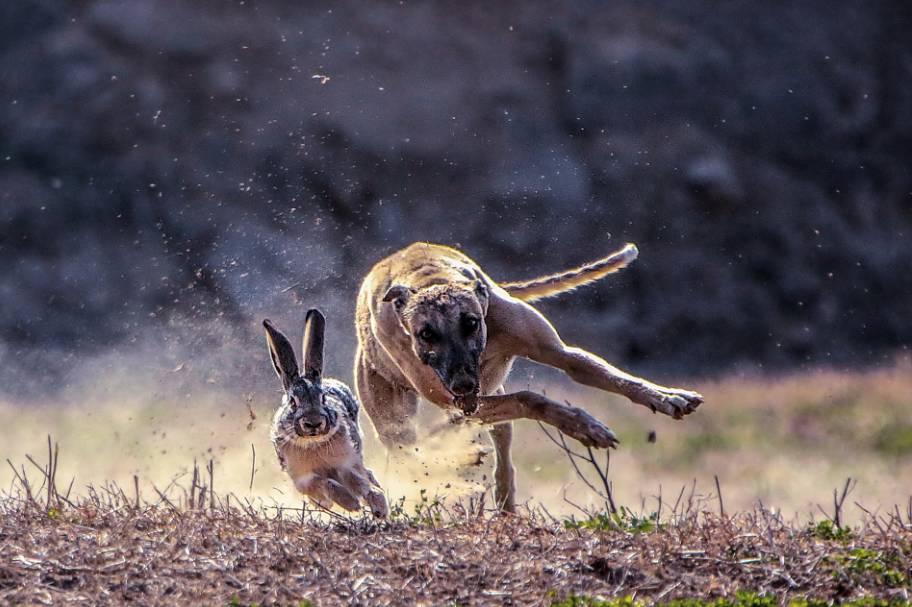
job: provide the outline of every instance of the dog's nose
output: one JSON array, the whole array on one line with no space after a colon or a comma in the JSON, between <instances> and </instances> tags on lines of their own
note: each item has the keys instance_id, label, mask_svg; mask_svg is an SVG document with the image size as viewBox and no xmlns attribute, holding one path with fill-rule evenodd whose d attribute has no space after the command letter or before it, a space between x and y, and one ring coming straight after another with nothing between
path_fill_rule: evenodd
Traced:
<instances>
[{"instance_id":1,"label":"dog's nose","mask_svg":"<svg viewBox=\"0 0 912 607\"><path fill-rule=\"evenodd\" d=\"M452 392L457 395L460 396L472 394L476 392L478 387L477 383L474 378L465 376L456 380L451 387Z\"/></svg>"}]
</instances>

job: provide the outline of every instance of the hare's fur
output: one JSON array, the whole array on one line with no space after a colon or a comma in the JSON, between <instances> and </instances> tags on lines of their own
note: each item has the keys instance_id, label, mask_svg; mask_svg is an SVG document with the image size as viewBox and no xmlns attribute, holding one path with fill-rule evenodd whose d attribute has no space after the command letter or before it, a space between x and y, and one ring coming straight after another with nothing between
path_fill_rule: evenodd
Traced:
<instances>
[{"instance_id":1,"label":"hare's fur","mask_svg":"<svg viewBox=\"0 0 912 607\"><path fill-rule=\"evenodd\" d=\"M371 471L364 466L362 458L363 441L358 422L359 405L357 399L348 386L338 380L322 377L324 319L318 311L311 310L305 328L303 374L301 376L293 349L287 339L268 321L264 321L269 348L274 367L285 389L281 405L274 415L270 435L282 469L288 473L297 489L323 508L329 509L335 504L351 511L359 510L363 499L376 517L388 516L388 506L379 484Z\"/></svg>"},{"instance_id":2,"label":"hare's fur","mask_svg":"<svg viewBox=\"0 0 912 607\"><path fill-rule=\"evenodd\" d=\"M283 397L283 403L274 416L271 433L271 438L282 468L288 473L298 490L312 499L323 508L331 508L339 491L332 483L337 483L355 497L359 496L365 500L376 516L386 516L386 502L381 493L375 489L381 489L372 472L362 464L362 438L357 420L358 404L352 391L344 383L331 379L322 379L322 387L326 395L324 406L336 411L336 424L325 434L312 437L297 436L293 428L294 413L289 396ZM349 505L358 509L358 505L343 497ZM343 508L347 503L340 503Z\"/></svg>"}]
</instances>

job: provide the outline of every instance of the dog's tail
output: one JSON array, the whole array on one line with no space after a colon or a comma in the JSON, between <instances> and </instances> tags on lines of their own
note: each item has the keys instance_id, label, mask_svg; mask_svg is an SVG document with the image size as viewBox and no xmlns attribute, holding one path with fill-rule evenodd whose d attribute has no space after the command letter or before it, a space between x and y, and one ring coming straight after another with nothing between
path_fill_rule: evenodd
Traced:
<instances>
[{"instance_id":1,"label":"dog's tail","mask_svg":"<svg viewBox=\"0 0 912 607\"><path fill-rule=\"evenodd\" d=\"M564 293L596 281L625 267L635 260L638 255L638 249L634 244L628 243L621 249L604 258L585 264L579 267L558 273L521 282L503 283L499 285L513 296L524 301L534 301Z\"/></svg>"}]
</instances>

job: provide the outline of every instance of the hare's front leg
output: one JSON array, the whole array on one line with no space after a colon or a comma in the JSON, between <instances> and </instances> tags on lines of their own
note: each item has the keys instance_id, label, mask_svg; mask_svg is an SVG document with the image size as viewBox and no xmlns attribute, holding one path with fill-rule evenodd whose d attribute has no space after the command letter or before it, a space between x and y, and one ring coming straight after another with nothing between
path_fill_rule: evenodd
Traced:
<instances>
[{"instance_id":1,"label":"hare's front leg","mask_svg":"<svg viewBox=\"0 0 912 607\"><path fill-rule=\"evenodd\" d=\"M379 484L371 471L360 464L348 470L344 475L346 483L354 494L361 496L365 500L373 515L378 518L386 518L389 512L388 505L385 497Z\"/></svg>"},{"instance_id":2,"label":"hare's front leg","mask_svg":"<svg viewBox=\"0 0 912 607\"><path fill-rule=\"evenodd\" d=\"M361 508L358 499L350 490L334 479L318 476L301 477L295 483L297 488L323 508L330 509L334 503L349 511L357 511Z\"/></svg>"}]
</instances>

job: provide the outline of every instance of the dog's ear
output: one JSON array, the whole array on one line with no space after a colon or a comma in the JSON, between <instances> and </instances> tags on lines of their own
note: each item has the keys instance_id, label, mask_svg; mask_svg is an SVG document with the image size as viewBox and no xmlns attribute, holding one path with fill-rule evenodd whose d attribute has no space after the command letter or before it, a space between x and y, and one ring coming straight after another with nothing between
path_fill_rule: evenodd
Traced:
<instances>
[{"instance_id":1,"label":"dog's ear","mask_svg":"<svg viewBox=\"0 0 912 607\"><path fill-rule=\"evenodd\" d=\"M299 374L299 370L296 358L291 344L285 336L267 319L262 322L266 330L267 342L270 355L275 371L281 380L285 389L288 390Z\"/></svg>"},{"instance_id":2,"label":"dog's ear","mask_svg":"<svg viewBox=\"0 0 912 607\"><path fill-rule=\"evenodd\" d=\"M383 298L383 302L392 302L397 313L401 312L405 306L412 294L416 292L414 289L401 285L392 285Z\"/></svg>"},{"instance_id":3,"label":"dog's ear","mask_svg":"<svg viewBox=\"0 0 912 607\"><path fill-rule=\"evenodd\" d=\"M489 290L486 284L480 279L476 279L475 283L474 292L482 308L484 316L487 313L490 296Z\"/></svg>"},{"instance_id":4,"label":"dog's ear","mask_svg":"<svg viewBox=\"0 0 912 607\"><path fill-rule=\"evenodd\" d=\"M303 341L303 365L304 377L311 382L317 383L321 381L323 370L324 346L325 318L319 310L311 309L306 313Z\"/></svg>"}]
</instances>

